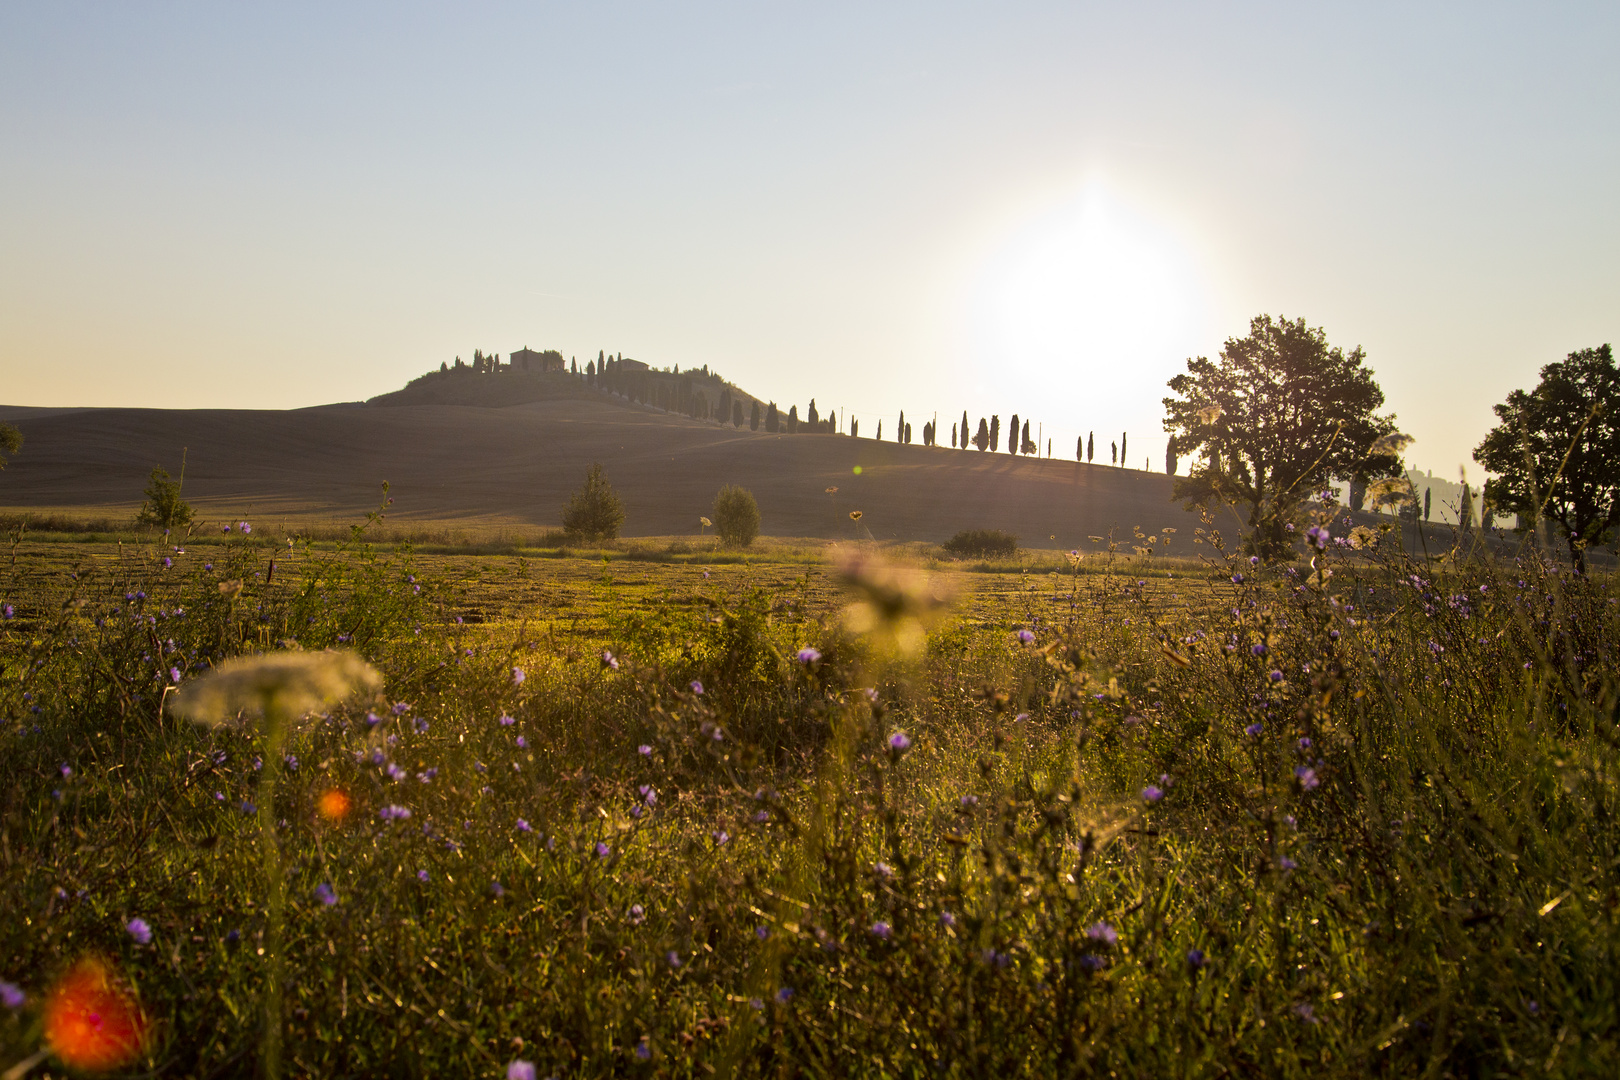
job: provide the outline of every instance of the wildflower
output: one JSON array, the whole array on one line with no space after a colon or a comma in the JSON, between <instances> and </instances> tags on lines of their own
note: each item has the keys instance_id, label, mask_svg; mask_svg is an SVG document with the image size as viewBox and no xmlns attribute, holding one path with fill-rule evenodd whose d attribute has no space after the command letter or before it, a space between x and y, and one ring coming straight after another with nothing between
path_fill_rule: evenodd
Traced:
<instances>
[{"instance_id":1,"label":"wildflower","mask_svg":"<svg viewBox=\"0 0 1620 1080\"><path fill-rule=\"evenodd\" d=\"M329 907L334 906L337 902L337 896L329 883L324 882L317 885L314 891L315 898L323 905Z\"/></svg>"},{"instance_id":2,"label":"wildflower","mask_svg":"<svg viewBox=\"0 0 1620 1080\"><path fill-rule=\"evenodd\" d=\"M527 745L526 737L519 735L514 742L519 749L526 749L528 744Z\"/></svg>"},{"instance_id":3,"label":"wildflower","mask_svg":"<svg viewBox=\"0 0 1620 1080\"><path fill-rule=\"evenodd\" d=\"M351 808L351 801L348 795L341 790L335 788L324 791L317 799L316 806L319 815L329 821L336 822L340 821L347 815Z\"/></svg>"},{"instance_id":4,"label":"wildflower","mask_svg":"<svg viewBox=\"0 0 1620 1080\"><path fill-rule=\"evenodd\" d=\"M1302 751L1309 749L1313 743L1309 737L1301 737L1297 742L1297 747Z\"/></svg>"},{"instance_id":5,"label":"wildflower","mask_svg":"<svg viewBox=\"0 0 1620 1080\"><path fill-rule=\"evenodd\" d=\"M942 911L938 918L939 923L942 928L947 929L954 928L957 924L957 918L949 911Z\"/></svg>"},{"instance_id":6,"label":"wildflower","mask_svg":"<svg viewBox=\"0 0 1620 1080\"><path fill-rule=\"evenodd\" d=\"M178 667L171 667L169 670L169 677L171 682L178 684L181 679L181 673Z\"/></svg>"},{"instance_id":7,"label":"wildflower","mask_svg":"<svg viewBox=\"0 0 1620 1080\"><path fill-rule=\"evenodd\" d=\"M516 823L516 827L518 831L526 833L532 832L532 827L525 819L519 818Z\"/></svg>"},{"instance_id":8,"label":"wildflower","mask_svg":"<svg viewBox=\"0 0 1620 1080\"><path fill-rule=\"evenodd\" d=\"M888 940L892 934L892 926L886 921L879 920L871 925L869 932L874 936L882 940Z\"/></svg>"},{"instance_id":9,"label":"wildflower","mask_svg":"<svg viewBox=\"0 0 1620 1080\"><path fill-rule=\"evenodd\" d=\"M514 686L521 686L526 679L526 675L524 671L521 667L513 667L511 676Z\"/></svg>"},{"instance_id":10,"label":"wildflower","mask_svg":"<svg viewBox=\"0 0 1620 1080\"><path fill-rule=\"evenodd\" d=\"M1258 737L1264 728L1261 722L1257 721L1244 728L1244 733L1251 737Z\"/></svg>"},{"instance_id":11,"label":"wildflower","mask_svg":"<svg viewBox=\"0 0 1620 1080\"><path fill-rule=\"evenodd\" d=\"M628 914L630 922L634 925L639 925L645 920L645 911L642 905L638 904L633 904L630 908Z\"/></svg>"},{"instance_id":12,"label":"wildflower","mask_svg":"<svg viewBox=\"0 0 1620 1080\"><path fill-rule=\"evenodd\" d=\"M689 684L689 688L694 695L700 696L705 692L702 683L698 680L694 680Z\"/></svg>"},{"instance_id":13,"label":"wildflower","mask_svg":"<svg viewBox=\"0 0 1620 1080\"><path fill-rule=\"evenodd\" d=\"M672 969L679 969L682 965L682 960L679 954L676 950L669 950L666 954L666 961Z\"/></svg>"},{"instance_id":14,"label":"wildflower","mask_svg":"<svg viewBox=\"0 0 1620 1080\"><path fill-rule=\"evenodd\" d=\"M531 1062L519 1059L511 1062L507 1067L506 1076L507 1080L536 1080L537 1074L535 1065Z\"/></svg>"},{"instance_id":15,"label":"wildflower","mask_svg":"<svg viewBox=\"0 0 1620 1080\"><path fill-rule=\"evenodd\" d=\"M645 1036L636 1045L634 1049L635 1054L638 1059L644 1061L649 1060L651 1056L651 1050Z\"/></svg>"},{"instance_id":16,"label":"wildflower","mask_svg":"<svg viewBox=\"0 0 1620 1080\"><path fill-rule=\"evenodd\" d=\"M1295 770L1295 775L1304 791L1312 790L1319 786L1319 780L1315 770L1306 766L1298 766Z\"/></svg>"},{"instance_id":17,"label":"wildflower","mask_svg":"<svg viewBox=\"0 0 1620 1080\"><path fill-rule=\"evenodd\" d=\"M874 873L880 878L886 880L891 879L894 875L893 869L887 864L881 861L874 864L873 869Z\"/></svg>"},{"instance_id":18,"label":"wildflower","mask_svg":"<svg viewBox=\"0 0 1620 1080\"><path fill-rule=\"evenodd\" d=\"M730 837L728 832L724 830L718 830L712 834L712 838L717 846L722 846L729 842Z\"/></svg>"},{"instance_id":19,"label":"wildflower","mask_svg":"<svg viewBox=\"0 0 1620 1080\"><path fill-rule=\"evenodd\" d=\"M1263 643L1257 643L1250 650L1252 655L1256 657L1262 657L1266 655L1268 651L1267 646Z\"/></svg>"},{"instance_id":20,"label":"wildflower","mask_svg":"<svg viewBox=\"0 0 1620 1080\"><path fill-rule=\"evenodd\" d=\"M1195 970L1203 969L1207 961L1204 953L1201 949L1193 948L1186 953L1186 960L1189 966Z\"/></svg>"},{"instance_id":21,"label":"wildflower","mask_svg":"<svg viewBox=\"0 0 1620 1080\"><path fill-rule=\"evenodd\" d=\"M1308 1003L1300 1003L1293 1006L1292 1010L1299 1018L1303 1022L1314 1024L1320 1022L1315 1018L1312 1005Z\"/></svg>"},{"instance_id":22,"label":"wildflower","mask_svg":"<svg viewBox=\"0 0 1620 1080\"><path fill-rule=\"evenodd\" d=\"M652 785L642 785L637 789L644 802L649 806L656 805L658 798L656 790Z\"/></svg>"},{"instance_id":23,"label":"wildflower","mask_svg":"<svg viewBox=\"0 0 1620 1080\"><path fill-rule=\"evenodd\" d=\"M241 812L245 815L252 815L256 813L256 806L252 802L244 800L240 805Z\"/></svg>"},{"instance_id":24,"label":"wildflower","mask_svg":"<svg viewBox=\"0 0 1620 1080\"><path fill-rule=\"evenodd\" d=\"M1030 631L1026 629L1020 629L1016 634L1017 639L1024 644L1032 644L1035 639L1035 635Z\"/></svg>"},{"instance_id":25,"label":"wildflower","mask_svg":"<svg viewBox=\"0 0 1620 1080\"><path fill-rule=\"evenodd\" d=\"M15 610L14 606L10 604L6 604L3 609L3 617L8 620L9 620L15 617Z\"/></svg>"},{"instance_id":26,"label":"wildflower","mask_svg":"<svg viewBox=\"0 0 1620 1080\"><path fill-rule=\"evenodd\" d=\"M1162 789L1155 785L1150 785L1142 789L1141 796L1144 801L1150 803L1155 803L1161 800L1164 793Z\"/></svg>"},{"instance_id":27,"label":"wildflower","mask_svg":"<svg viewBox=\"0 0 1620 1080\"><path fill-rule=\"evenodd\" d=\"M100 1071L113 1069L138 1056L144 1048L151 1026L130 991L119 982L104 963L91 957L79 960L51 989L44 1004L44 1038L51 1052L69 1068Z\"/></svg>"},{"instance_id":28,"label":"wildflower","mask_svg":"<svg viewBox=\"0 0 1620 1080\"><path fill-rule=\"evenodd\" d=\"M642 756L646 757L651 755L653 748L647 744L642 744L638 746L638 753Z\"/></svg>"},{"instance_id":29,"label":"wildflower","mask_svg":"<svg viewBox=\"0 0 1620 1080\"><path fill-rule=\"evenodd\" d=\"M238 527L241 533L245 535L251 533L252 529L251 525L244 521L238 523Z\"/></svg>"},{"instance_id":30,"label":"wildflower","mask_svg":"<svg viewBox=\"0 0 1620 1080\"><path fill-rule=\"evenodd\" d=\"M816 663L821 659L822 654L818 650L809 647L798 650L797 658L802 664L809 665Z\"/></svg>"},{"instance_id":31,"label":"wildflower","mask_svg":"<svg viewBox=\"0 0 1620 1080\"><path fill-rule=\"evenodd\" d=\"M770 929L766 926L762 924L756 927L756 936L759 940L763 941L768 939L770 935Z\"/></svg>"},{"instance_id":32,"label":"wildflower","mask_svg":"<svg viewBox=\"0 0 1620 1080\"><path fill-rule=\"evenodd\" d=\"M1111 946L1117 943L1117 931L1109 924L1105 922L1098 922L1087 928L1086 933L1088 938Z\"/></svg>"},{"instance_id":33,"label":"wildflower","mask_svg":"<svg viewBox=\"0 0 1620 1080\"><path fill-rule=\"evenodd\" d=\"M379 811L379 817L385 821L409 819L412 815L408 808L391 804L386 806Z\"/></svg>"},{"instance_id":34,"label":"wildflower","mask_svg":"<svg viewBox=\"0 0 1620 1080\"><path fill-rule=\"evenodd\" d=\"M1297 868L1297 863L1290 858L1284 856L1279 858L1279 866L1284 872L1289 872Z\"/></svg>"},{"instance_id":35,"label":"wildflower","mask_svg":"<svg viewBox=\"0 0 1620 1080\"><path fill-rule=\"evenodd\" d=\"M888 736L887 743L890 750L897 755L902 754L912 746L912 741L904 731L897 731Z\"/></svg>"},{"instance_id":36,"label":"wildflower","mask_svg":"<svg viewBox=\"0 0 1620 1080\"><path fill-rule=\"evenodd\" d=\"M1284 674L1279 670L1274 669L1268 673L1269 680L1273 683L1280 683L1284 678Z\"/></svg>"},{"instance_id":37,"label":"wildflower","mask_svg":"<svg viewBox=\"0 0 1620 1080\"><path fill-rule=\"evenodd\" d=\"M796 991L790 986L783 986L778 990L774 996L776 1002L781 1005L785 1005L791 1000Z\"/></svg>"},{"instance_id":38,"label":"wildflower","mask_svg":"<svg viewBox=\"0 0 1620 1080\"><path fill-rule=\"evenodd\" d=\"M126 925L126 930L137 943L142 945L149 944L152 938L152 932L148 923L142 918L134 917Z\"/></svg>"},{"instance_id":39,"label":"wildflower","mask_svg":"<svg viewBox=\"0 0 1620 1080\"><path fill-rule=\"evenodd\" d=\"M169 557L165 557L162 561L164 568L171 568L173 565L173 560Z\"/></svg>"},{"instance_id":40,"label":"wildflower","mask_svg":"<svg viewBox=\"0 0 1620 1080\"><path fill-rule=\"evenodd\" d=\"M428 883L430 879L430 875L428 869L418 869L417 876L418 880L423 883Z\"/></svg>"},{"instance_id":41,"label":"wildflower","mask_svg":"<svg viewBox=\"0 0 1620 1080\"><path fill-rule=\"evenodd\" d=\"M345 697L355 690L373 689L381 684L381 677L371 666L352 653L331 651L323 652L287 652L237 658L223 662L206 675L187 684L171 700L171 708L185 719L216 726L245 711L262 715L269 711L288 717L304 716L322 704Z\"/></svg>"},{"instance_id":42,"label":"wildflower","mask_svg":"<svg viewBox=\"0 0 1620 1080\"><path fill-rule=\"evenodd\" d=\"M1239 573L1232 575L1231 580L1232 584L1242 584L1244 580L1244 574Z\"/></svg>"},{"instance_id":43,"label":"wildflower","mask_svg":"<svg viewBox=\"0 0 1620 1080\"><path fill-rule=\"evenodd\" d=\"M619 662L610 651L604 651L601 656L601 660L604 667L616 671L619 669Z\"/></svg>"},{"instance_id":44,"label":"wildflower","mask_svg":"<svg viewBox=\"0 0 1620 1080\"><path fill-rule=\"evenodd\" d=\"M611 853L611 848L604 842L598 841L594 847L595 853L599 859L607 859Z\"/></svg>"},{"instance_id":45,"label":"wildflower","mask_svg":"<svg viewBox=\"0 0 1620 1080\"><path fill-rule=\"evenodd\" d=\"M1331 538L1329 530L1319 526L1312 526L1307 532L1307 540L1319 550L1325 550Z\"/></svg>"},{"instance_id":46,"label":"wildflower","mask_svg":"<svg viewBox=\"0 0 1620 1080\"><path fill-rule=\"evenodd\" d=\"M512 726L515 722L515 718L503 713L499 719L500 726Z\"/></svg>"},{"instance_id":47,"label":"wildflower","mask_svg":"<svg viewBox=\"0 0 1620 1080\"><path fill-rule=\"evenodd\" d=\"M8 981L0 980L0 1004L14 1011L20 1009L26 1001L26 994L16 985Z\"/></svg>"},{"instance_id":48,"label":"wildflower","mask_svg":"<svg viewBox=\"0 0 1620 1080\"><path fill-rule=\"evenodd\" d=\"M497 899L504 897L506 891L502 885L498 880L492 880L490 886L490 890L493 897Z\"/></svg>"}]
</instances>

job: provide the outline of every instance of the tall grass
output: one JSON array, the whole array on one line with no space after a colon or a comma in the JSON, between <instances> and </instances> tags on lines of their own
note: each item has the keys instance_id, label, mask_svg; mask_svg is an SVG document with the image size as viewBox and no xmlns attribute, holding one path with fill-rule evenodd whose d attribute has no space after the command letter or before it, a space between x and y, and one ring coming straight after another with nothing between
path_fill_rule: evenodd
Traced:
<instances>
[{"instance_id":1,"label":"tall grass","mask_svg":"<svg viewBox=\"0 0 1620 1080\"><path fill-rule=\"evenodd\" d=\"M334 647L358 650L385 675L384 695L306 718L288 733L273 825L286 884L282 1054L289 1075L501 1075L518 1060L546 1075L1614 1075L1616 1061L1616 598L1610 581L1482 552L1434 562L1326 541L1313 566L1251 567L1208 530L1202 560L1155 577L1107 557L1079 559L998 599L931 615L933 585L858 565L849 571L864 622L811 602L811 566L796 589L756 588L745 566L677 577L652 601L622 596L606 563L596 596L606 636L581 641L535 613L497 627L457 624L458 587L356 533L337 551L235 538L201 556L153 547L140 564L8 585L0 772L0 973L30 997L0 1020L0 1065L36 1052L43 990L81 952L104 954L133 982L160 1031L134 1072L247 1076L261 1060L267 917L256 806L264 736L251 722L204 730L160 707L170 687L242 653ZM155 931L142 946L123 927L138 915Z\"/></svg>"}]
</instances>

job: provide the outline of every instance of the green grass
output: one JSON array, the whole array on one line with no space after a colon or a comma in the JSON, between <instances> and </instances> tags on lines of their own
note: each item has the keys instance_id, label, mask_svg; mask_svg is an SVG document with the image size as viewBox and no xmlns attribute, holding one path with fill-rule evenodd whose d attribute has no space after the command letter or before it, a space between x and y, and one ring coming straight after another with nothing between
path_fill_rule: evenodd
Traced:
<instances>
[{"instance_id":1,"label":"green grass","mask_svg":"<svg viewBox=\"0 0 1620 1080\"><path fill-rule=\"evenodd\" d=\"M671 543L480 556L331 540L293 545L257 534L190 549L22 542L0 569L0 659L0 975L29 996L0 1017L0 1068L40 1049L40 1005L55 976L86 951L110 958L159 1024L147 1055L127 1069L167 1076L250 1075L262 1052L264 883L254 723L203 729L159 708L176 667L186 685L229 656L293 648L355 648L384 674L384 694L341 704L296 725L273 803L287 891L280 1012L286 1075L503 1076L512 1060L533 1061L540 1076L1614 1075L1616 932L1615 590L1530 561L1422 562L1330 548L1326 589L1306 584L1307 566L1256 568L1228 556L1213 533L1144 554L1142 538L1094 545L1077 567L1053 552L988 564L936 561L934 548L890 550L916 577L857 567L847 582L819 546L670 553ZM353 800L345 821L321 819L316 800L336 788ZM141 946L123 928L139 915L155 933Z\"/></svg>"}]
</instances>

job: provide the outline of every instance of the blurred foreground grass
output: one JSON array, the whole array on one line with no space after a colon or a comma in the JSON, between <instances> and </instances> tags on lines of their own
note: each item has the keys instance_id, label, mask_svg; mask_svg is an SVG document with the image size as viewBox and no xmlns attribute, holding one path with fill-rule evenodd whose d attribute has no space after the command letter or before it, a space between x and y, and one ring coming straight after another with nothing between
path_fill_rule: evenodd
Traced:
<instances>
[{"instance_id":1,"label":"blurred foreground grass","mask_svg":"<svg viewBox=\"0 0 1620 1080\"><path fill-rule=\"evenodd\" d=\"M842 571L821 552L664 562L600 552L553 557L436 555L354 538L315 544L235 532L205 546L20 544L0 574L0 912L0 1069L38 1057L32 1075L57 1074L76 1049L51 1025L52 989L81 957L98 957L150 1026L122 1067L141 1076L247 1076L265 1068L266 835L287 897L279 933L281 1072L325 1076L565 1076L1615 1075L1616 1053L1616 608L1614 586L1527 558L1425 561L1332 543L1311 566L1258 567L1228 555L1213 534L1176 537L1180 561L1093 549L1081 559L886 568L863 550ZM259 826L265 731L250 717L213 729L177 719L163 700L235 655L350 649L377 666L385 691L302 717L287 735L265 834Z\"/></svg>"}]
</instances>

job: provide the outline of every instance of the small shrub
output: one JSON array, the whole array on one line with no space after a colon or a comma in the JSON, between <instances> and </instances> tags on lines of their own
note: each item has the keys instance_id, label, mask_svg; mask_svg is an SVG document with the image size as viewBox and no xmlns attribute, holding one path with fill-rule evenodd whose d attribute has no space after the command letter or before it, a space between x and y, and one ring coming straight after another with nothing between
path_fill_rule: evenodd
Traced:
<instances>
[{"instance_id":1,"label":"small shrub","mask_svg":"<svg viewBox=\"0 0 1620 1080\"><path fill-rule=\"evenodd\" d=\"M716 498L712 512L717 533L726 544L739 547L748 547L759 534L760 516L755 498L748 490L728 484L721 489Z\"/></svg>"},{"instance_id":2,"label":"small shrub","mask_svg":"<svg viewBox=\"0 0 1620 1080\"><path fill-rule=\"evenodd\" d=\"M194 509L180 498L182 481L173 480L162 467L154 467L144 493L146 499L137 516L137 523L169 529L185 527L193 522Z\"/></svg>"},{"instance_id":3,"label":"small shrub","mask_svg":"<svg viewBox=\"0 0 1620 1080\"><path fill-rule=\"evenodd\" d=\"M986 557L1010 557L1018 551L1018 539L1015 535L999 530L974 529L960 531L943 545L944 551L958 558L977 556Z\"/></svg>"},{"instance_id":4,"label":"small shrub","mask_svg":"<svg viewBox=\"0 0 1620 1080\"><path fill-rule=\"evenodd\" d=\"M585 483L571 498L563 514L563 526L567 533L589 540L616 539L625 516L623 505L606 478L600 463L594 463L588 472Z\"/></svg>"}]
</instances>

